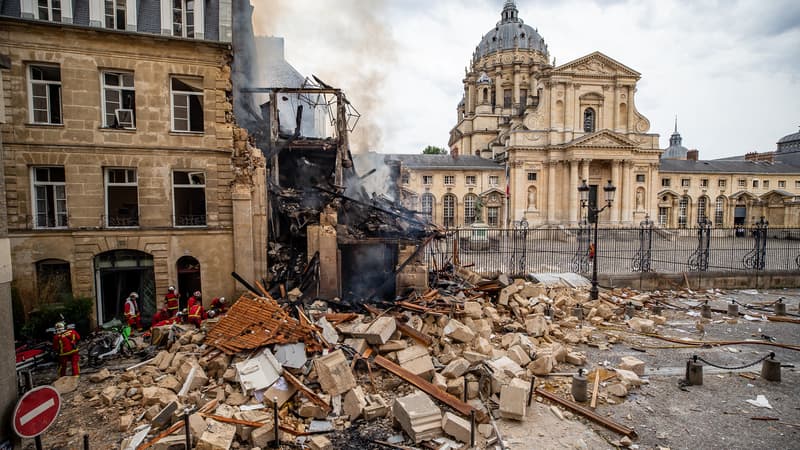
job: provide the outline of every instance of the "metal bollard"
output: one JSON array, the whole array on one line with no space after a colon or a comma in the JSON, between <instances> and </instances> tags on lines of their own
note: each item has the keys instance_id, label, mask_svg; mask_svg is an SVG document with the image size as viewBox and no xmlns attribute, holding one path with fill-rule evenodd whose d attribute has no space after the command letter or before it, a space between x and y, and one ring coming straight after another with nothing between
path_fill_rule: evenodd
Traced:
<instances>
[{"instance_id":1,"label":"metal bollard","mask_svg":"<svg viewBox=\"0 0 800 450\"><path fill-rule=\"evenodd\" d=\"M707 300L701 307L701 317L706 318L710 318L712 317L712 313L711 308Z\"/></svg>"},{"instance_id":2,"label":"metal bollard","mask_svg":"<svg viewBox=\"0 0 800 450\"><path fill-rule=\"evenodd\" d=\"M588 397L587 390L587 378L583 375L584 369L579 369L577 374L573 376L571 391L573 397L576 402L583 402L587 401Z\"/></svg>"},{"instance_id":3,"label":"metal bollard","mask_svg":"<svg viewBox=\"0 0 800 450\"><path fill-rule=\"evenodd\" d=\"M698 386L703 384L703 367L697 360L696 354L691 360L687 361L686 366L686 383L689 385Z\"/></svg>"},{"instance_id":4,"label":"metal bollard","mask_svg":"<svg viewBox=\"0 0 800 450\"><path fill-rule=\"evenodd\" d=\"M468 400L468 380L466 376L464 377L463 390L463 401L466 403Z\"/></svg>"},{"instance_id":5,"label":"metal bollard","mask_svg":"<svg viewBox=\"0 0 800 450\"><path fill-rule=\"evenodd\" d=\"M476 442L476 412L474 409L471 411L470 418L470 447L474 449Z\"/></svg>"},{"instance_id":6,"label":"metal bollard","mask_svg":"<svg viewBox=\"0 0 800 450\"><path fill-rule=\"evenodd\" d=\"M629 319L634 317L636 310L635 306L630 302L626 305L625 310L625 317Z\"/></svg>"},{"instance_id":7,"label":"metal bollard","mask_svg":"<svg viewBox=\"0 0 800 450\"><path fill-rule=\"evenodd\" d=\"M275 434L273 443L272 444L272 448L280 448L279 425L279 409L277 396L273 398L274 412L274 430Z\"/></svg>"},{"instance_id":8,"label":"metal bollard","mask_svg":"<svg viewBox=\"0 0 800 450\"><path fill-rule=\"evenodd\" d=\"M786 315L786 312L785 303L783 303L783 299L781 296L774 305L774 311L775 315L782 316Z\"/></svg>"},{"instance_id":9,"label":"metal bollard","mask_svg":"<svg viewBox=\"0 0 800 450\"><path fill-rule=\"evenodd\" d=\"M189 417L190 417L190 408L184 408L184 423L185 441L186 449L192 449L192 442Z\"/></svg>"},{"instance_id":10,"label":"metal bollard","mask_svg":"<svg viewBox=\"0 0 800 450\"><path fill-rule=\"evenodd\" d=\"M781 365L779 361L775 360L775 354L776 353L772 352L769 359L765 359L762 364L761 377L768 381L781 382Z\"/></svg>"},{"instance_id":11,"label":"metal bollard","mask_svg":"<svg viewBox=\"0 0 800 450\"><path fill-rule=\"evenodd\" d=\"M728 316L734 317L738 317L738 305L732 300L727 306L727 312Z\"/></svg>"},{"instance_id":12,"label":"metal bollard","mask_svg":"<svg viewBox=\"0 0 800 450\"><path fill-rule=\"evenodd\" d=\"M583 307L579 304L578 304L572 308L572 315L578 318L579 320L583 320L584 316L584 314Z\"/></svg>"},{"instance_id":13,"label":"metal bollard","mask_svg":"<svg viewBox=\"0 0 800 450\"><path fill-rule=\"evenodd\" d=\"M89 450L90 446L89 445L89 436L88 434L84 434L83 437L83 450Z\"/></svg>"}]
</instances>

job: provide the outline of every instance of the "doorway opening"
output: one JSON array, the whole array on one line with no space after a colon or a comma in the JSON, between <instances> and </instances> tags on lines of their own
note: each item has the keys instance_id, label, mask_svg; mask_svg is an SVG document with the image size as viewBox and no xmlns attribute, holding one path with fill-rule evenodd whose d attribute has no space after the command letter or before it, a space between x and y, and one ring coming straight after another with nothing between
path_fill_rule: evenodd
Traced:
<instances>
[{"instance_id":1,"label":"doorway opening","mask_svg":"<svg viewBox=\"0 0 800 450\"><path fill-rule=\"evenodd\" d=\"M196 291L201 291L201 273L199 261L193 257L189 256L183 256L177 260L178 285L178 289L180 296L180 308L182 309L187 307L189 297Z\"/></svg>"},{"instance_id":2,"label":"doorway opening","mask_svg":"<svg viewBox=\"0 0 800 450\"><path fill-rule=\"evenodd\" d=\"M136 292L139 296L139 303L143 325L149 326L152 315L155 311L155 282L152 255L136 250L114 250L95 255L94 262L97 291L97 315L98 323L102 324L123 316L125 300L131 292Z\"/></svg>"}]
</instances>

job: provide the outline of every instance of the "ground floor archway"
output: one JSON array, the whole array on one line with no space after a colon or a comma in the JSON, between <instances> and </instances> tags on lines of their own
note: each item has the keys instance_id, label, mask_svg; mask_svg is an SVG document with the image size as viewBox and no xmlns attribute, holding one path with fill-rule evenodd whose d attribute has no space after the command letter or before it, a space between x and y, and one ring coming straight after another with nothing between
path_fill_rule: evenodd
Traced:
<instances>
[{"instance_id":1,"label":"ground floor archway","mask_svg":"<svg viewBox=\"0 0 800 450\"><path fill-rule=\"evenodd\" d=\"M195 258L191 256L184 256L179 258L176 264L178 277L178 291L180 294L180 309L187 307L188 302L188 298L192 296L195 291L202 291L201 267L199 261Z\"/></svg>"}]
</instances>

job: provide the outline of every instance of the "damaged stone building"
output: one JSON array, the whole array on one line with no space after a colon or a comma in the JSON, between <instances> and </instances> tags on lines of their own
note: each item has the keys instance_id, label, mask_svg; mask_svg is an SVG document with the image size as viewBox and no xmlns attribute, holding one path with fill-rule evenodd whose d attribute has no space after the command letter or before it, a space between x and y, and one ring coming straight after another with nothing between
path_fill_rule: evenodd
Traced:
<instances>
[{"instance_id":1,"label":"damaged stone building","mask_svg":"<svg viewBox=\"0 0 800 450\"><path fill-rule=\"evenodd\" d=\"M235 270L247 276L264 272L266 258L265 197L254 193L264 191L264 163L248 144L246 132L233 125L231 72L232 6L230 1L176 1L172 0L40 2L29 0L5 0L0 3L0 53L10 58L10 69L2 71L5 114L2 128L5 199L15 287L26 313L45 303L73 296L94 297L96 324L120 315L125 296L138 291L146 319L171 284L177 287L184 301L196 289L208 296L233 295L237 287L229 274Z\"/></svg>"}]
</instances>

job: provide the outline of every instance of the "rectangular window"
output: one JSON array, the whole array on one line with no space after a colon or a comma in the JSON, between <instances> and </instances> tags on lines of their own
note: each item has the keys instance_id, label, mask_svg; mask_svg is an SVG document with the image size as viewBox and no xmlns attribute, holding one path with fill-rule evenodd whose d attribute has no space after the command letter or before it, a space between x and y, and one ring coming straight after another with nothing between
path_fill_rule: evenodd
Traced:
<instances>
[{"instance_id":1,"label":"rectangular window","mask_svg":"<svg viewBox=\"0 0 800 450\"><path fill-rule=\"evenodd\" d=\"M644 183L645 181L645 174L637 174L636 177L636 182L640 183Z\"/></svg>"},{"instance_id":2,"label":"rectangular window","mask_svg":"<svg viewBox=\"0 0 800 450\"><path fill-rule=\"evenodd\" d=\"M32 123L43 124L62 124L61 101L61 85L60 68L57 66L45 66L29 65L30 115Z\"/></svg>"},{"instance_id":3,"label":"rectangular window","mask_svg":"<svg viewBox=\"0 0 800 450\"><path fill-rule=\"evenodd\" d=\"M759 180L752 180L752 187L754 188L758 188L759 186Z\"/></svg>"},{"instance_id":4,"label":"rectangular window","mask_svg":"<svg viewBox=\"0 0 800 450\"><path fill-rule=\"evenodd\" d=\"M67 227L67 210L65 188L65 174L64 167L32 167L33 192L34 228L60 228Z\"/></svg>"},{"instance_id":5,"label":"rectangular window","mask_svg":"<svg viewBox=\"0 0 800 450\"><path fill-rule=\"evenodd\" d=\"M446 227L451 227L455 225L455 196L451 194L448 194L443 197L443 225Z\"/></svg>"},{"instance_id":6,"label":"rectangular window","mask_svg":"<svg viewBox=\"0 0 800 450\"><path fill-rule=\"evenodd\" d=\"M104 119L104 126L110 128L135 129L135 101L134 76L132 73L107 71L102 73L102 88Z\"/></svg>"},{"instance_id":7,"label":"rectangular window","mask_svg":"<svg viewBox=\"0 0 800 450\"><path fill-rule=\"evenodd\" d=\"M130 227L139 225L138 206L138 191L137 174L135 169L123 168L110 168L105 170L106 206L106 226L111 227Z\"/></svg>"},{"instance_id":8,"label":"rectangular window","mask_svg":"<svg viewBox=\"0 0 800 450\"><path fill-rule=\"evenodd\" d=\"M110 29L125 30L126 28L126 0L105 0L105 27Z\"/></svg>"},{"instance_id":9,"label":"rectangular window","mask_svg":"<svg viewBox=\"0 0 800 450\"><path fill-rule=\"evenodd\" d=\"M781 188L785 188L786 186L786 181L784 180L779 180L778 183L778 187Z\"/></svg>"},{"instance_id":10,"label":"rectangular window","mask_svg":"<svg viewBox=\"0 0 800 450\"><path fill-rule=\"evenodd\" d=\"M466 185L473 186L477 184L477 177L474 175L467 175L465 178Z\"/></svg>"},{"instance_id":11,"label":"rectangular window","mask_svg":"<svg viewBox=\"0 0 800 450\"><path fill-rule=\"evenodd\" d=\"M203 96L202 79L197 78L179 77L171 77L171 84L172 110L172 130L186 132L204 132L203 113Z\"/></svg>"},{"instance_id":12,"label":"rectangular window","mask_svg":"<svg viewBox=\"0 0 800 450\"><path fill-rule=\"evenodd\" d=\"M512 106L512 90L510 89L504 89L503 93L504 95L504 100L503 107L506 108L511 108Z\"/></svg>"},{"instance_id":13,"label":"rectangular window","mask_svg":"<svg viewBox=\"0 0 800 450\"><path fill-rule=\"evenodd\" d=\"M742 188L746 187L746 179L738 179L737 184L738 182L738 187Z\"/></svg>"},{"instance_id":14,"label":"rectangular window","mask_svg":"<svg viewBox=\"0 0 800 450\"><path fill-rule=\"evenodd\" d=\"M70 265L67 261L56 259L46 259L36 263L36 280L38 300L46 303L50 303L64 301L70 297L72 293L70 270Z\"/></svg>"},{"instance_id":15,"label":"rectangular window","mask_svg":"<svg viewBox=\"0 0 800 450\"><path fill-rule=\"evenodd\" d=\"M681 178L681 186L684 187L689 187L690 185L690 179L683 178L682 180Z\"/></svg>"},{"instance_id":16,"label":"rectangular window","mask_svg":"<svg viewBox=\"0 0 800 450\"><path fill-rule=\"evenodd\" d=\"M37 11L39 20L43 20L57 22L61 22L61 17L62 11L61 0L38 0L38 4Z\"/></svg>"},{"instance_id":17,"label":"rectangular window","mask_svg":"<svg viewBox=\"0 0 800 450\"><path fill-rule=\"evenodd\" d=\"M494 187L498 186L499 182L499 176L493 175L494 176L489 176L489 185Z\"/></svg>"},{"instance_id":18,"label":"rectangular window","mask_svg":"<svg viewBox=\"0 0 800 450\"><path fill-rule=\"evenodd\" d=\"M670 187L671 183L671 179L669 178L662 178L661 183L662 187Z\"/></svg>"},{"instance_id":19,"label":"rectangular window","mask_svg":"<svg viewBox=\"0 0 800 450\"><path fill-rule=\"evenodd\" d=\"M769 180L764 180L762 183L763 190L764 189L769 189L770 184Z\"/></svg>"},{"instance_id":20,"label":"rectangular window","mask_svg":"<svg viewBox=\"0 0 800 450\"><path fill-rule=\"evenodd\" d=\"M431 175L423 175L423 185L432 185L433 183L433 176Z\"/></svg>"},{"instance_id":21,"label":"rectangular window","mask_svg":"<svg viewBox=\"0 0 800 450\"><path fill-rule=\"evenodd\" d=\"M536 181L537 179L537 172L528 172L527 175L527 180L530 181Z\"/></svg>"},{"instance_id":22,"label":"rectangular window","mask_svg":"<svg viewBox=\"0 0 800 450\"><path fill-rule=\"evenodd\" d=\"M800 189L800 180L796 180L795 183L795 187L796 189Z\"/></svg>"},{"instance_id":23,"label":"rectangular window","mask_svg":"<svg viewBox=\"0 0 800 450\"><path fill-rule=\"evenodd\" d=\"M665 227L667 224L668 212L668 208L664 207L659 207L658 216L658 222L659 226Z\"/></svg>"},{"instance_id":24,"label":"rectangular window","mask_svg":"<svg viewBox=\"0 0 800 450\"><path fill-rule=\"evenodd\" d=\"M447 185L454 185L455 183L455 176L451 175L445 175L444 178L444 184Z\"/></svg>"},{"instance_id":25,"label":"rectangular window","mask_svg":"<svg viewBox=\"0 0 800 450\"><path fill-rule=\"evenodd\" d=\"M708 179L701 179L700 182L700 186L704 188L707 188L708 186Z\"/></svg>"},{"instance_id":26,"label":"rectangular window","mask_svg":"<svg viewBox=\"0 0 800 450\"><path fill-rule=\"evenodd\" d=\"M724 198L721 196L716 199L715 206L715 217L714 221L716 226L720 227L724 226Z\"/></svg>"},{"instance_id":27,"label":"rectangular window","mask_svg":"<svg viewBox=\"0 0 800 450\"><path fill-rule=\"evenodd\" d=\"M175 171L173 174L173 190L174 224L176 227L183 226L206 226L206 220L205 173L197 171Z\"/></svg>"},{"instance_id":28,"label":"rectangular window","mask_svg":"<svg viewBox=\"0 0 800 450\"><path fill-rule=\"evenodd\" d=\"M423 215L429 220L432 220L434 204L434 198L432 194L427 193L422 195L421 200L421 206Z\"/></svg>"},{"instance_id":29,"label":"rectangular window","mask_svg":"<svg viewBox=\"0 0 800 450\"><path fill-rule=\"evenodd\" d=\"M488 225L496 228L499 224L499 207L493 206L487 207L487 217Z\"/></svg>"},{"instance_id":30,"label":"rectangular window","mask_svg":"<svg viewBox=\"0 0 800 450\"><path fill-rule=\"evenodd\" d=\"M520 96L519 100L520 106L524 109L527 105L528 94L528 90L526 89L520 89Z\"/></svg>"},{"instance_id":31,"label":"rectangular window","mask_svg":"<svg viewBox=\"0 0 800 450\"><path fill-rule=\"evenodd\" d=\"M194 0L173 0L173 36L189 38L194 38Z\"/></svg>"},{"instance_id":32,"label":"rectangular window","mask_svg":"<svg viewBox=\"0 0 800 450\"><path fill-rule=\"evenodd\" d=\"M407 172L406 172L402 174L401 178L401 182L404 184L409 184L410 180L410 174Z\"/></svg>"},{"instance_id":33,"label":"rectangular window","mask_svg":"<svg viewBox=\"0 0 800 450\"><path fill-rule=\"evenodd\" d=\"M719 179L718 182L718 187L723 188L727 187L726 186L726 180L724 179Z\"/></svg>"}]
</instances>

